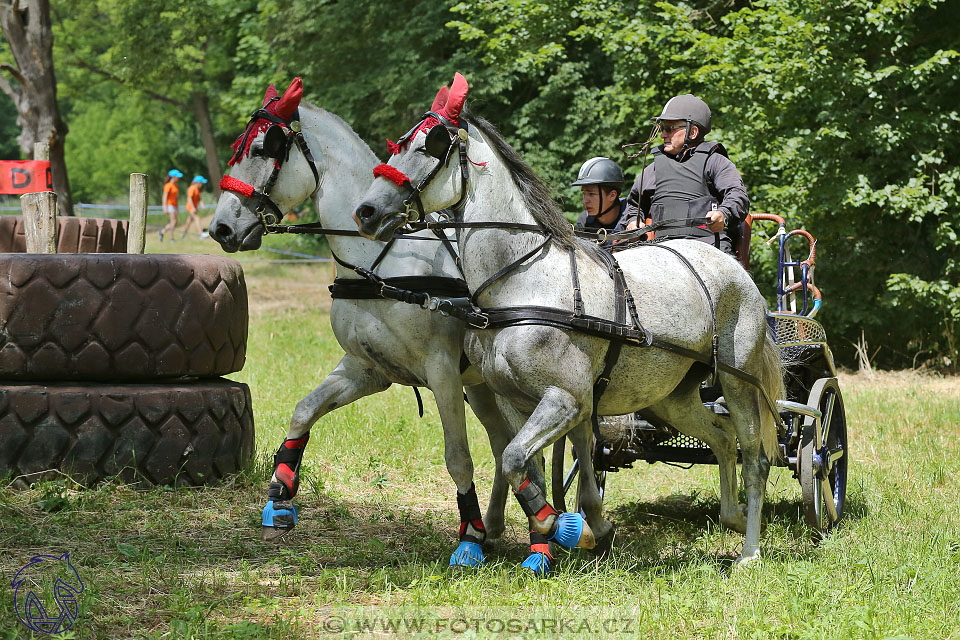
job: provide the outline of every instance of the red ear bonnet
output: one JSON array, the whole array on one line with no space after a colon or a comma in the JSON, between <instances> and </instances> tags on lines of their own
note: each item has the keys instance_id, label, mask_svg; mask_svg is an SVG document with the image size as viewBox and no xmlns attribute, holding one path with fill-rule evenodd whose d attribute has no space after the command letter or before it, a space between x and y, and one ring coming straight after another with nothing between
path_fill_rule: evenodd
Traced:
<instances>
[{"instance_id":1,"label":"red ear bonnet","mask_svg":"<svg viewBox=\"0 0 960 640\"><path fill-rule=\"evenodd\" d=\"M469 86L464 76L457 72L452 83L448 98L443 108L439 113L459 127L459 117L469 90Z\"/></svg>"},{"instance_id":2,"label":"red ear bonnet","mask_svg":"<svg viewBox=\"0 0 960 640\"><path fill-rule=\"evenodd\" d=\"M446 86L442 86L438 91L430 110L436 112L440 112L447 102L449 94L449 90Z\"/></svg>"},{"instance_id":3,"label":"red ear bonnet","mask_svg":"<svg viewBox=\"0 0 960 640\"><path fill-rule=\"evenodd\" d=\"M301 101L303 91L301 78L296 76L279 100L274 99L279 95L274 85L270 84L265 93L261 107L270 113L275 115L284 120L289 121L295 113ZM228 162L229 167L233 165L249 153L250 146L257 136L271 126L273 123L263 118L259 118L249 123L244 133L235 142L231 147L235 152ZM240 144L244 144L244 148L240 149Z\"/></svg>"},{"instance_id":4,"label":"red ear bonnet","mask_svg":"<svg viewBox=\"0 0 960 640\"><path fill-rule=\"evenodd\" d=\"M264 95L263 102L261 106L264 107L268 105L274 97L278 97L278 92L273 84L268 86L268 87Z\"/></svg>"},{"instance_id":5,"label":"red ear bonnet","mask_svg":"<svg viewBox=\"0 0 960 640\"><path fill-rule=\"evenodd\" d=\"M267 110L285 120L289 120L297 110L301 100L303 91L301 77L295 77L279 101L272 104L273 108L268 106Z\"/></svg>"},{"instance_id":6,"label":"red ear bonnet","mask_svg":"<svg viewBox=\"0 0 960 640\"><path fill-rule=\"evenodd\" d=\"M449 120L455 126L460 127L459 117L470 87L464 77L458 71L449 90L446 86L440 88L434 100L430 110ZM426 131L439 123L435 117L427 117L417 129L409 133L398 144L387 139L387 147L390 154L394 155L400 153L406 145L407 141L421 131Z\"/></svg>"}]
</instances>

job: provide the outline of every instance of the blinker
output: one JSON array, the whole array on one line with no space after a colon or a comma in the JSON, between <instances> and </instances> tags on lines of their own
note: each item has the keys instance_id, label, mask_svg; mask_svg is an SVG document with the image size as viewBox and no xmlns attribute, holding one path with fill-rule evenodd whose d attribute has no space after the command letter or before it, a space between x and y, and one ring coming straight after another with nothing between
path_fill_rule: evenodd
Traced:
<instances>
[{"instance_id":1,"label":"blinker","mask_svg":"<svg viewBox=\"0 0 960 640\"><path fill-rule=\"evenodd\" d=\"M275 125L269 127L264 136L262 152L264 156L276 159L280 159L284 154L286 150L287 144L286 136L281 127Z\"/></svg>"},{"instance_id":2,"label":"blinker","mask_svg":"<svg viewBox=\"0 0 960 640\"><path fill-rule=\"evenodd\" d=\"M450 136L445 127L441 125L437 125L430 129L426 136L425 145L425 149L428 155L441 160L445 157L452 143Z\"/></svg>"}]
</instances>

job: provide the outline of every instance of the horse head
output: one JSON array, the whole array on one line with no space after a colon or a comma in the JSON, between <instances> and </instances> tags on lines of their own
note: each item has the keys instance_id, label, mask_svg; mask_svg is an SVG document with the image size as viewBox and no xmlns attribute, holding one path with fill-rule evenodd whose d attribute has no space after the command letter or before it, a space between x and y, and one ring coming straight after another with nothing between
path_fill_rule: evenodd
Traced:
<instances>
[{"instance_id":1,"label":"horse head","mask_svg":"<svg viewBox=\"0 0 960 640\"><path fill-rule=\"evenodd\" d=\"M450 88L443 87L439 90L431 108L414 126L395 143L388 140L388 148L392 155L388 163L376 166L373 171L375 179L353 216L362 236L386 242L402 224L421 219L425 214L454 206L462 202L466 193L466 161L467 123L461 116L469 88L466 79L457 72Z\"/></svg>"},{"instance_id":2,"label":"horse head","mask_svg":"<svg viewBox=\"0 0 960 640\"><path fill-rule=\"evenodd\" d=\"M277 224L284 215L318 189L319 176L310 151L301 132L298 108L302 94L301 78L295 78L281 97L272 85L266 91L262 106L254 112L244 132L233 145L234 154L229 163L232 167L230 175L224 177L220 185L222 191L210 228L210 234L226 252L259 249L267 224Z\"/></svg>"}]
</instances>

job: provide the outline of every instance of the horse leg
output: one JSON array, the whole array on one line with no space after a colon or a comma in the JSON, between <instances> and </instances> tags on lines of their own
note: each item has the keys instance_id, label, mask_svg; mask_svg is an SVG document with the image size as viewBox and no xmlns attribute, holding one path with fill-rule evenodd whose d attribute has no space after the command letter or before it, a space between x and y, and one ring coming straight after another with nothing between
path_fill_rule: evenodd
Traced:
<instances>
[{"instance_id":1,"label":"horse leg","mask_svg":"<svg viewBox=\"0 0 960 640\"><path fill-rule=\"evenodd\" d=\"M262 538L266 541L276 540L286 534L298 522L297 508L291 502L299 490L299 470L311 427L324 415L334 409L349 404L362 397L385 390L391 385L383 376L363 362L350 355L345 355L337 366L316 389L299 401L294 411L286 437L274 457L274 470L269 487L267 501L262 514Z\"/></svg>"},{"instance_id":2,"label":"horse leg","mask_svg":"<svg viewBox=\"0 0 960 640\"><path fill-rule=\"evenodd\" d=\"M593 465L594 439L591 421L585 421L572 429L568 434L577 453L580 471L579 482L580 488L579 493L581 509L596 537L597 546L594 552L605 556L611 544L615 528L612 523L603 518L602 507L602 499L596 481L595 469ZM580 454L587 451L585 455Z\"/></svg>"},{"instance_id":3,"label":"horse leg","mask_svg":"<svg viewBox=\"0 0 960 640\"><path fill-rule=\"evenodd\" d=\"M511 442L529 417L519 411L506 399L501 396L493 395L494 399L500 415L507 425L507 429L501 433L506 436L503 445L497 453L499 457L498 474L504 482L503 489L507 489L507 480L503 470L502 454L507 445ZM550 540L544 535L532 528L529 532L530 552L527 558L523 561L522 566L530 570L536 575L541 577L549 574L554 559L550 549ZM526 462L525 477L541 496L546 494L546 485L542 456L535 455Z\"/></svg>"},{"instance_id":4,"label":"horse leg","mask_svg":"<svg viewBox=\"0 0 960 640\"><path fill-rule=\"evenodd\" d=\"M551 385L545 391L540 401L520 431L503 452L504 475L514 488L517 499L528 518L532 532L550 541L554 541L566 548L581 547L591 549L596 545L594 532L580 514L559 513L547 502L543 485L538 486L526 473L527 464L545 447L553 443L574 425L584 422L585 417L580 409L581 403L569 392ZM610 524L602 520L600 534L605 536L609 532ZM592 452L577 449L578 458L591 456ZM540 542L534 550L541 551L546 545Z\"/></svg>"},{"instance_id":5,"label":"horse leg","mask_svg":"<svg viewBox=\"0 0 960 640\"><path fill-rule=\"evenodd\" d=\"M481 546L487 536L473 480L474 468L467 439L463 393L460 380L458 364L444 361L429 368L427 372L427 384L434 394L441 420L444 437L444 456L447 469L457 488L457 500L460 517L459 536L459 545L450 557L449 566L474 567L483 564L485 559Z\"/></svg>"},{"instance_id":6,"label":"horse leg","mask_svg":"<svg viewBox=\"0 0 960 640\"><path fill-rule=\"evenodd\" d=\"M486 530L488 540L498 539L505 531L504 515L508 486L502 472L502 452L516 433L498 407L495 396L486 384L468 386L465 390L472 410L486 429L495 463L495 473L487 509L483 520Z\"/></svg>"},{"instance_id":7,"label":"horse leg","mask_svg":"<svg viewBox=\"0 0 960 640\"><path fill-rule=\"evenodd\" d=\"M747 523L743 506L739 502L739 483L737 477L737 441L733 433L728 418L716 415L704 407L699 397L699 380L685 381L666 398L649 408L648 411L685 434L703 441L717 457L720 480L720 522L724 526L740 533L746 533Z\"/></svg>"},{"instance_id":8,"label":"horse leg","mask_svg":"<svg viewBox=\"0 0 960 640\"><path fill-rule=\"evenodd\" d=\"M750 385L731 376L720 376L727 405L736 426L742 459L742 473L747 500L745 541L737 564L744 564L758 558L760 554L759 540L760 536L762 509L770 464L763 443L763 429L764 413L769 414L769 410L763 405L757 390Z\"/></svg>"},{"instance_id":9,"label":"horse leg","mask_svg":"<svg viewBox=\"0 0 960 640\"><path fill-rule=\"evenodd\" d=\"M780 456L777 424L771 409L766 403L760 390L751 384L731 374L721 372L720 380L727 406L736 430L742 456L743 481L747 498L746 530L744 545L737 563L741 565L760 557L760 535L762 510L770 462ZM755 307L745 304L736 305L731 312L738 316L735 321L724 322L736 330L722 333L720 347L722 360L729 353L734 354L732 361L745 371L752 372L759 380L761 387L772 401L785 397L783 367L779 349L773 342L762 315L755 310L763 307L759 299Z\"/></svg>"}]
</instances>

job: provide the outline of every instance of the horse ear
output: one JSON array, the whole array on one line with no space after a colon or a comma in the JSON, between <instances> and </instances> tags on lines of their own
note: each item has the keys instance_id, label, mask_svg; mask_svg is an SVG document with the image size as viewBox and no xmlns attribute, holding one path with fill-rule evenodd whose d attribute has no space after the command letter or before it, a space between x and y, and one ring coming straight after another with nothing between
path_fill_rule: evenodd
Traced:
<instances>
[{"instance_id":1,"label":"horse ear","mask_svg":"<svg viewBox=\"0 0 960 640\"><path fill-rule=\"evenodd\" d=\"M464 77L457 71L451 86L449 97L444 108L444 115L450 120L455 123L459 123L459 116L466 98L469 90L469 85Z\"/></svg>"},{"instance_id":2,"label":"horse ear","mask_svg":"<svg viewBox=\"0 0 960 640\"><path fill-rule=\"evenodd\" d=\"M295 77L277 104L276 110L273 112L278 116L288 121L297 109L301 100L303 91L301 77Z\"/></svg>"},{"instance_id":3,"label":"horse ear","mask_svg":"<svg viewBox=\"0 0 960 640\"><path fill-rule=\"evenodd\" d=\"M278 93L274 85L270 84L265 93L263 100L262 107L266 106L270 103L272 99L278 95Z\"/></svg>"},{"instance_id":4,"label":"horse ear","mask_svg":"<svg viewBox=\"0 0 960 640\"><path fill-rule=\"evenodd\" d=\"M437 112L444 107L447 102L449 94L449 90L446 86L442 86L439 90L435 98L431 107L431 111Z\"/></svg>"}]
</instances>

